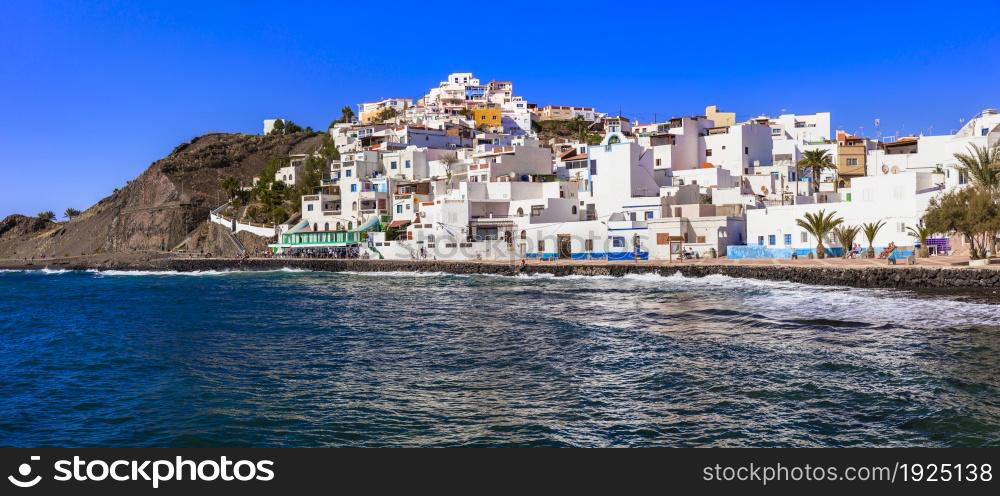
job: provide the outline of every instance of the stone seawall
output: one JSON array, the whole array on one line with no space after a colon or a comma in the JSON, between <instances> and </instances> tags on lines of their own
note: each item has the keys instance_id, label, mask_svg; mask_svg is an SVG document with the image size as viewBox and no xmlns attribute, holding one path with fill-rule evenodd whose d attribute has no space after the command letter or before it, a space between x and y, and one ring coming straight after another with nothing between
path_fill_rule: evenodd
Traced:
<instances>
[{"instance_id":1,"label":"stone seawall","mask_svg":"<svg viewBox=\"0 0 1000 496\"><path fill-rule=\"evenodd\" d=\"M172 258L132 260L89 260L77 259L0 262L0 269L40 269L44 268L114 270L180 271L237 270L257 271L290 268L336 272L392 272L397 271L513 275L520 273L619 277L628 274L656 274L667 276L679 273L687 277L703 277L713 275L764 280L793 282L814 285L845 286L865 288L936 289L1000 289L1000 270L967 268L891 267L840 268L805 266L706 264L656 264L642 263L568 264L552 263L530 264L522 269L517 265L486 262L415 261L312 259L226 259Z\"/></svg>"},{"instance_id":2,"label":"stone seawall","mask_svg":"<svg viewBox=\"0 0 1000 496\"><path fill-rule=\"evenodd\" d=\"M389 272L396 271L515 275L519 273L534 274L601 276L623 276L627 274L656 274L667 276L679 273L687 277L701 277L713 275L724 275L728 277L791 282L815 285L846 286L865 288L937 289L958 288L968 289L983 288L1000 288L1000 270L959 268L888 267L840 268L744 265L673 264L669 265L624 263L592 264L563 264L555 263L529 264L521 270L517 265L479 262L409 261L310 259L197 259L169 258L165 259L127 263L61 263L54 261L44 264L51 267L85 269L202 271L213 270L274 270L288 267L320 271Z\"/></svg>"}]
</instances>

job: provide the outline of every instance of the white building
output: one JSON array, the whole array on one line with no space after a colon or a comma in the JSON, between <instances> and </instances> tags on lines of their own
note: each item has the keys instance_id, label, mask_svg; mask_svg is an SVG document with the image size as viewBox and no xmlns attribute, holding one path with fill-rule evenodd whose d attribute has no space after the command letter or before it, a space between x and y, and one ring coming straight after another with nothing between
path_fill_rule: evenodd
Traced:
<instances>
[{"instance_id":1,"label":"white building","mask_svg":"<svg viewBox=\"0 0 1000 496\"><path fill-rule=\"evenodd\" d=\"M944 189L938 174L907 172L894 175L855 178L850 190L844 193L845 201L838 202L789 205L748 210L746 214L748 243L773 248L809 249L815 248L817 240L798 225L796 221L803 218L806 213L815 213L822 210L844 219L844 225L858 226L862 224L882 221L886 223L875 239L875 246L883 247L892 242L900 246L911 246L915 240L907 233L907 227L916 227L924 213L931 198L937 196ZM828 247L837 247L835 240L829 239L823 243ZM859 235L857 243L866 244L865 240Z\"/></svg>"}]
</instances>

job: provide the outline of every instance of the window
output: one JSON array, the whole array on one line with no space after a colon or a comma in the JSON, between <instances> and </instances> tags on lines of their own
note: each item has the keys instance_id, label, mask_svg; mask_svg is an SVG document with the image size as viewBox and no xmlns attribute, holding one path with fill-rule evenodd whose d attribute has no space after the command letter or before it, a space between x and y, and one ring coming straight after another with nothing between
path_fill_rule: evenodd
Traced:
<instances>
[{"instance_id":1,"label":"window","mask_svg":"<svg viewBox=\"0 0 1000 496\"><path fill-rule=\"evenodd\" d=\"M706 157L711 157L712 155L712 150L710 149L706 149Z\"/></svg>"},{"instance_id":2,"label":"window","mask_svg":"<svg viewBox=\"0 0 1000 496\"><path fill-rule=\"evenodd\" d=\"M768 243L771 247L772 246L776 245L776 236L774 235L768 235Z\"/></svg>"},{"instance_id":3,"label":"window","mask_svg":"<svg viewBox=\"0 0 1000 496\"><path fill-rule=\"evenodd\" d=\"M654 212L652 211L647 211L645 217L647 219L653 219L654 215Z\"/></svg>"},{"instance_id":4,"label":"window","mask_svg":"<svg viewBox=\"0 0 1000 496\"><path fill-rule=\"evenodd\" d=\"M398 214L402 214L403 209L403 205L402 204L398 204L397 206L396 204L396 213Z\"/></svg>"},{"instance_id":5,"label":"window","mask_svg":"<svg viewBox=\"0 0 1000 496\"><path fill-rule=\"evenodd\" d=\"M660 166L662 161L662 159L658 158L655 161L655 165L658 166Z\"/></svg>"},{"instance_id":6,"label":"window","mask_svg":"<svg viewBox=\"0 0 1000 496\"><path fill-rule=\"evenodd\" d=\"M788 246L792 244L792 235L790 234L784 234L784 245Z\"/></svg>"},{"instance_id":7,"label":"window","mask_svg":"<svg viewBox=\"0 0 1000 496\"><path fill-rule=\"evenodd\" d=\"M578 211L577 207L576 206L572 206L571 209L571 214L573 215L577 215Z\"/></svg>"},{"instance_id":8,"label":"window","mask_svg":"<svg viewBox=\"0 0 1000 496\"><path fill-rule=\"evenodd\" d=\"M585 239L584 251L593 251L593 240L591 239L587 239L586 241Z\"/></svg>"},{"instance_id":9,"label":"window","mask_svg":"<svg viewBox=\"0 0 1000 496\"><path fill-rule=\"evenodd\" d=\"M858 164L858 159L856 158L847 158L846 161L846 165L849 166L857 166Z\"/></svg>"},{"instance_id":10,"label":"window","mask_svg":"<svg viewBox=\"0 0 1000 496\"><path fill-rule=\"evenodd\" d=\"M324 231L328 231L330 230L329 227L329 223L327 222L324 227Z\"/></svg>"},{"instance_id":11,"label":"window","mask_svg":"<svg viewBox=\"0 0 1000 496\"><path fill-rule=\"evenodd\" d=\"M808 233L804 231L800 233L802 234L801 235L800 238L802 243L807 243L808 241Z\"/></svg>"},{"instance_id":12,"label":"window","mask_svg":"<svg viewBox=\"0 0 1000 496\"><path fill-rule=\"evenodd\" d=\"M981 136L983 136L984 137L988 135L989 131L989 129L987 128L982 128L981 131Z\"/></svg>"},{"instance_id":13,"label":"window","mask_svg":"<svg viewBox=\"0 0 1000 496\"><path fill-rule=\"evenodd\" d=\"M395 161L391 161L390 163L390 167L392 170L396 170L397 168L397 162Z\"/></svg>"},{"instance_id":14,"label":"window","mask_svg":"<svg viewBox=\"0 0 1000 496\"><path fill-rule=\"evenodd\" d=\"M544 252L545 250L545 241L543 240L538 240L538 244L537 242L539 252Z\"/></svg>"},{"instance_id":15,"label":"window","mask_svg":"<svg viewBox=\"0 0 1000 496\"><path fill-rule=\"evenodd\" d=\"M522 230L520 233L520 239L525 240L526 240L527 236L526 234L526 230Z\"/></svg>"},{"instance_id":16,"label":"window","mask_svg":"<svg viewBox=\"0 0 1000 496\"><path fill-rule=\"evenodd\" d=\"M638 220L637 219L636 212L629 212L629 220L634 221Z\"/></svg>"},{"instance_id":17,"label":"window","mask_svg":"<svg viewBox=\"0 0 1000 496\"><path fill-rule=\"evenodd\" d=\"M410 160L406 160L405 163L405 168L409 169L410 167L411 169L411 162Z\"/></svg>"},{"instance_id":18,"label":"window","mask_svg":"<svg viewBox=\"0 0 1000 496\"><path fill-rule=\"evenodd\" d=\"M618 248L624 248L625 246L625 238L623 237L619 237L615 236L617 237L612 237L612 246Z\"/></svg>"},{"instance_id":19,"label":"window","mask_svg":"<svg viewBox=\"0 0 1000 496\"><path fill-rule=\"evenodd\" d=\"M744 154L747 155L749 154L749 147L744 147Z\"/></svg>"},{"instance_id":20,"label":"window","mask_svg":"<svg viewBox=\"0 0 1000 496\"><path fill-rule=\"evenodd\" d=\"M532 205L531 208L531 215L532 217L539 216L541 215L543 210L544 210L544 205Z\"/></svg>"},{"instance_id":21,"label":"window","mask_svg":"<svg viewBox=\"0 0 1000 496\"><path fill-rule=\"evenodd\" d=\"M314 205L312 204L308 204L307 207L307 211L311 211L310 212L314 210Z\"/></svg>"},{"instance_id":22,"label":"window","mask_svg":"<svg viewBox=\"0 0 1000 496\"><path fill-rule=\"evenodd\" d=\"M764 244L764 236L758 236L758 245L763 246Z\"/></svg>"},{"instance_id":23,"label":"window","mask_svg":"<svg viewBox=\"0 0 1000 496\"><path fill-rule=\"evenodd\" d=\"M351 184L350 192L357 192L357 184Z\"/></svg>"},{"instance_id":24,"label":"window","mask_svg":"<svg viewBox=\"0 0 1000 496\"><path fill-rule=\"evenodd\" d=\"M522 207L521 209L520 206L517 210L517 215L518 217L522 217L524 216L524 212Z\"/></svg>"}]
</instances>

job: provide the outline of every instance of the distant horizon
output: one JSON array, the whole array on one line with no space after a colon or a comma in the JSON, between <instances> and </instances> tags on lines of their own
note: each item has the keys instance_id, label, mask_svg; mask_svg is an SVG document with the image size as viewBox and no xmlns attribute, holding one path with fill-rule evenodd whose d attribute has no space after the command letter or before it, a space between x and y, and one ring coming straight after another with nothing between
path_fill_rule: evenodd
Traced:
<instances>
[{"instance_id":1,"label":"distant horizon","mask_svg":"<svg viewBox=\"0 0 1000 496\"><path fill-rule=\"evenodd\" d=\"M0 93L8 121L0 135L0 161L8 175L0 200L0 217L51 210L61 217L65 208L85 209L122 186L181 143L210 132L260 134L264 118L284 118L323 132L344 106L393 97L418 99L452 72L469 71L484 81L512 80L515 93L538 105L586 106L646 123L678 116L701 115L710 104L743 120L763 114L830 112L832 128L874 137L874 118L881 119L881 135L949 134L983 109L1000 107L996 85L1000 71L989 54L1000 53L1000 32L970 29L969 19L999 18L1000 4L943 10L908 6L893 10L892 22L872 14L777 2L774 9L713 9L710 15L695 7L636 4L608 13L599 4L563 6L521 4L524 29L512 29L509 23L460 24L470 41L454 42L461 33L427 28L445 22L426 10L397 6L391 34L380 33L376 24L358 25L370 11L361 6L297 4L277 8L267 3L174 3L154 6L116 2L96 5L40 1L0 6ZM562 30L554 19L573 17L576 30Z\"/></svg>"}]
</instances>

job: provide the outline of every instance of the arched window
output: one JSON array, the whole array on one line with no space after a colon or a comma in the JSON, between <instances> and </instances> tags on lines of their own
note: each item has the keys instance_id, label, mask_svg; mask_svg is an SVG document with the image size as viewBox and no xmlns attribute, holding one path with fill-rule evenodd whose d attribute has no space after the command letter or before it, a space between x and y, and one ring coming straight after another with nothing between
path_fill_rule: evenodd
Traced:
<instances>
[{"instance_id":1,"label":"arched window","mask_svg":"<svg viewBox=\"0 0 1000 496\"><path fill-rule=\"evenodd\" d=\"M522 207L521 209L520 206L517 210L517 215L518 217L522 217L524 216L524 212Z\"/></svg>"},{"instance_id":2,"label":"arched window","mask_svg":"<svg viewBox=\"0 0 1000 496\"><path fill-rule=\"evenodd\" d=\"M314 232L318 232L318 225L319 224L315 223L313 225L313 230Z\"/></svg>"},{"instance_id":3,"label":"arched window","mask_svg":"<svg viewBox=\"0 0 1000 496\"><path fill-rule=\"evenodd\" d=\"M572 206L571 211L573 215L576 215L578 212L578 210L576 206Z\"/></svg>"},{"instance_id":4,"label":"arched window","mask_svg":"<svg viewBox=\"0 0 1000 496\"><path fill-rule=\"evenodd\" d=\"M609 145L616 144L620 143L620 139L618 135L613 135L609 138L608 143Z\"/></svg>"},{"instance_id":5,"label":"arched window","mask_svg":"<svg viewBox=\"0 0 1000 496\"><path fill-rule=\"evenodd\" d=\"M342 223L338 222L336 224L336 229L337 231L341 231L343 230L343 226Z\"/></svg>"},{"instance_id":6,"label":"arched window","mask_svg":"<svg viewBox=\"0 0 1000 496\"><path fill-rule=\"evenodd\" d=\"M347 224L347 230L353 230L353 224L350 220Z\"/></svg>"},{"instance_id":7,"label":"arched window","mask_svg":"<svg viewBox=\"0 0 1000 496\"><path fill-rule=\"evenodd\" d=\"M353 202L352 203L352 211L357 211L357 202L355 201Z\"/></svg>"},{"instance_id":8,"label":"arched window","mask_svg":"<svg viewBox=\"0 0 1000 496\"><path fill-rule=\"evenodd\" d=\"M433 234L428 234L427 238L427 242L430 243L434 243L435 241L435 235Z\"/></svg>"},{"instance_id":9,"label":"arched window","mask_svg":"<svg viewBox=\"0 0 1000 496\"><path fill-rule=\"evenodd\" d=\"M520 239L524 240L527 238L526 231L527 230L522 230L520 234Z\"/></svg>"}]
</instances>

